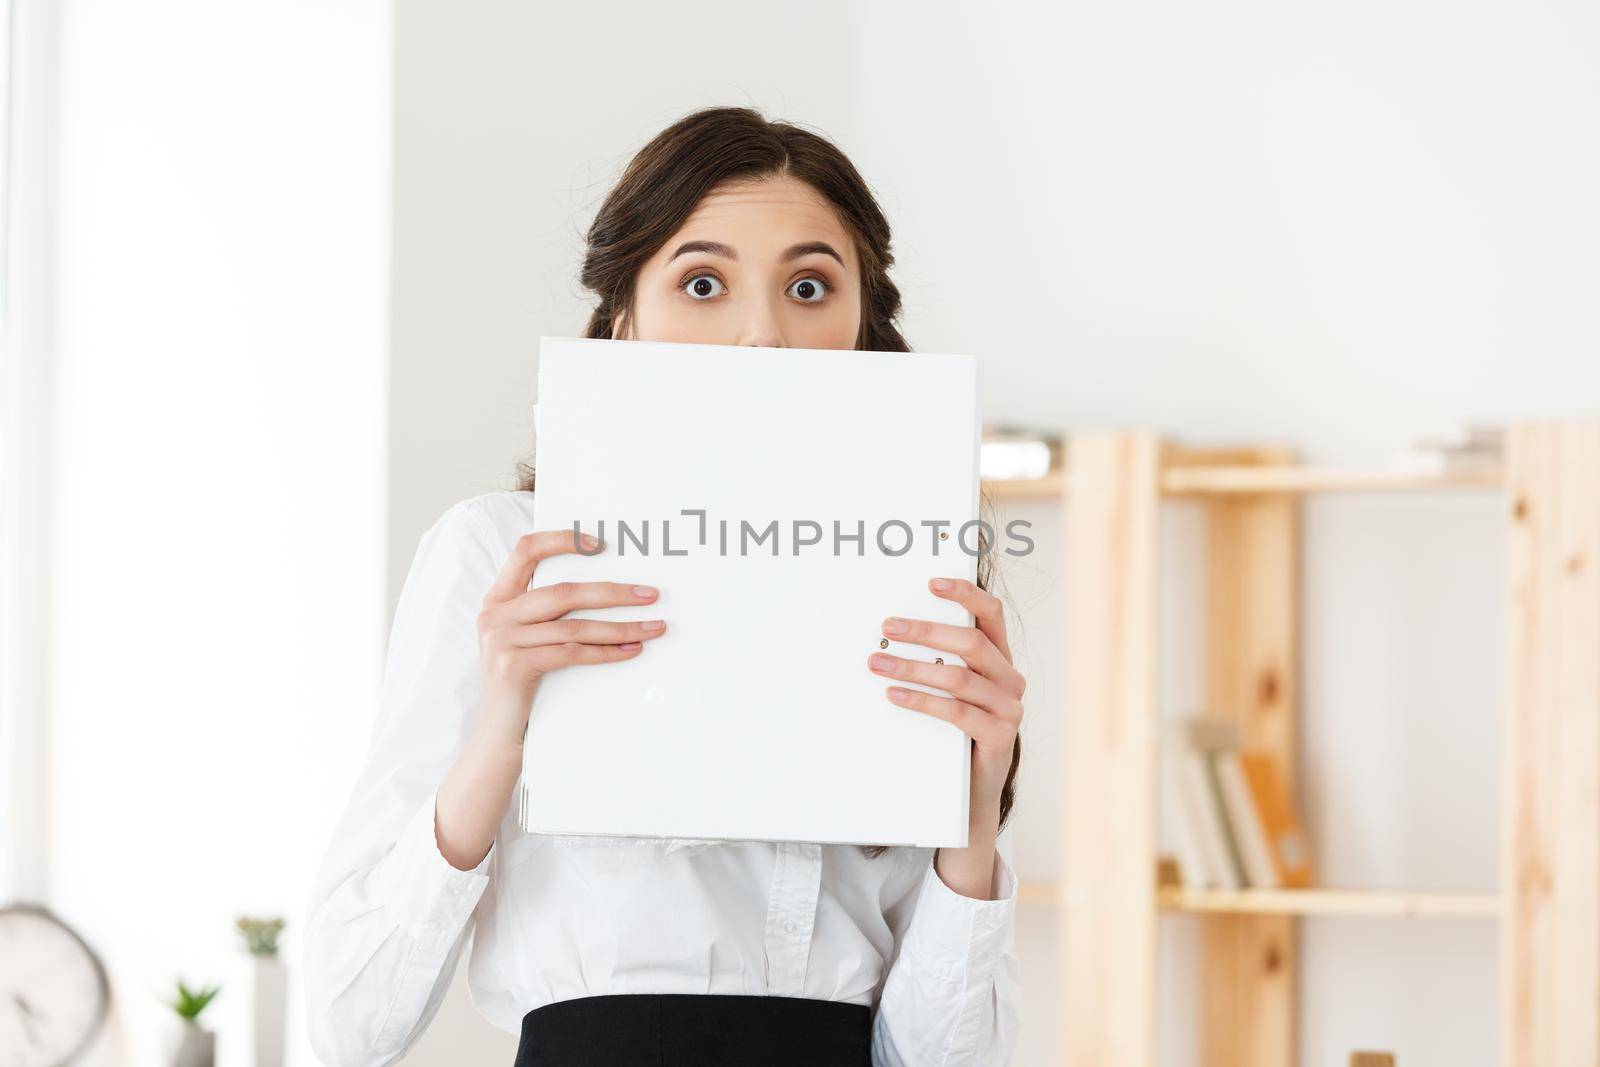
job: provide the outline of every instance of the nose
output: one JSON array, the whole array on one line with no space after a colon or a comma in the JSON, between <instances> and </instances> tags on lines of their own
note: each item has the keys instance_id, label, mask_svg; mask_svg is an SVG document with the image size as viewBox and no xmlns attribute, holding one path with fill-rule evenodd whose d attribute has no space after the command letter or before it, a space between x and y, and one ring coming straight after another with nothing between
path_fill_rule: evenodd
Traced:
<instances>
[{"instance_id":1,"label":"nose","mask_svg":"<svg viewBox=\"0 0 1600 1067\"><path fill-rule=\"evenodd\" d=\"M735 344L742 346L775 347L786 347L778 315L778 309L770 296L751 300L739 330L739 337Z\"/></svg>"}]
</instances>

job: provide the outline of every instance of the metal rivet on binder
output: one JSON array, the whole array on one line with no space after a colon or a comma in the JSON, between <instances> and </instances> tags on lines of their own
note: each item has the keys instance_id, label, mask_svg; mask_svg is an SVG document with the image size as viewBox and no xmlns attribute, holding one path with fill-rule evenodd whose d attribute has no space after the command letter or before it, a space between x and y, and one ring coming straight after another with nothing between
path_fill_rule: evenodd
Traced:
<instances>
[{"instance_id":1,"label":"metal rivet on binder","mask_svg":"<svg viewBox=\"0 0 1600 1067\"><path fill-rule=\"evenodd\" d=\"M942 540L948 540L948 531L941 530L939 533L939 538Z\"/></svg>"},{"instance_id":2,"label":"metal rivet on binder","mask_svg":"<svg viewBox=\"0 0 1600 1067\"><path fill-rule=\"evenodd\" d=\"M880 641L880 648L887 648L889 644L888 638L881 638Z\"/></svg>"}]
</instances>

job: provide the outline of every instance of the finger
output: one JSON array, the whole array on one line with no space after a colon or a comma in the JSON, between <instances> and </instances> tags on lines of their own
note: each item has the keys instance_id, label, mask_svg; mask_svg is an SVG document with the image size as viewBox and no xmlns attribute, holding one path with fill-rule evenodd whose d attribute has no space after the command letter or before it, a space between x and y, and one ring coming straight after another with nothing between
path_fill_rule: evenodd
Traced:
<instances>
[{"instance_id":1,"label":"finger","mask_svg":"<svg viewBox=\"0 0 1600 1067\"><path fill-rule=\"evenodd\" d=\"M616 644L654 639L665 632L665 620L646 620L635 622L612 622L584 619L559 619L551 621L507 627L500 631L504 636L500 639L512 647L531 647L575 641L588 644Z\"/></svg>"},{"instance_id":2,"label":"finger","mask_svg":"<svg viewBox=\"0 0 1600 1067\"><path fill-rule=\"evenodd\" d=\"M1020 722L1023 708L1019 699L987 678L967 668L949 664L928 663L878 652L869 656L869 668L880 676L918 683L946 691L955 698L978 707L1007 721Z\"/></svg>"},{"instance_id":3,"label":"finger","mask_svg":"<svg viewBox=\"0 0 1600 1067\"><path fill-rule=\"evenodd\" d=\"M526 592L539 561L555 555L581 550L573 530L547 530L527 533L519 538L486 595L484 605L503 603ZM592 548L583 546L583 551L591 551L600 545L595 539ZM593 536L585 534L585 546Z\"/></svg>"},{"instance_id":4,"label":"finger","mask_svg":"<svg viewBox=\"0 0 1600 1067\"><path fill-rule=\"evenodd\" d=\"M592 581L588 582L559 582L530 589L502 605L495 612L496 618L513 623L535 623L559 618L568 612L579 609L647 604L655 601L659 591L653 587L628 583Z\"/></svg>"},{"instance_id":5,"label":"finger","mask_svg":"<svg viewBox=\"0 0 1600 1067\"><path fill-rule=\"evenodd\" d=\"M601 663L625 660L637 655L643 648L643 642L587 645L577 642L566 642L558 645L543 645L527 648L507 646L488 653L484 659L485 668L496 675L508 678L534 678L564 666L586 663Z\"/></svg>"},{"instance_id":6,"label":"finger","mask_svg":"<svg viewBox=\"0 0 1600 1067\"><path fill-rule=\"evenodd\" d=\"M1004 740L1003 734L1013 732L1010 726L996 717L973 705L951 697L942 697L896 686L886 688L886 696L897 705L926 714L953 724L986 748L1000 745Z\"/></svg>"},{"instance_id":7,"label":"finger","mask_svg":"<svg viewBox=\"0 0 1600 1067\"><path fill-rule=\"evenodd\" d=\"M630 658L639 654L643 647L643 642L631 642L620 644L586 644L579 642L564 642L559 644L534 646L530 648L514 650L515 654L526 658L531 668L541 674L568 666L607 663Z\"/></svg>"},{"instance_id":8,"label":"finger","mask_svg":"<svg viewBox=\"0 0 1600 1067\"><path fill-rule=\"evenodd\" d=\"M999 598L968 580L956 578L934 578L929 581L930 590L936 595L959 603L974 615L977 627L984 632L1008 662L1013 659L1006 633L1004 606Z\"/></svg>"},{"instance_id":9,"label":"finger","mask_svg":"<svg viewBox=\"0 0 1600 1067\"><path fill-rule=\"evenodd\" d=\"M881 632L895 640L955 653L961 657L969 667L1010 691L1020 696L1021 675L1001 654L986 634L975 626L958 626L923 620L892 617L884 621Z\"/></svg>"}]
</instances>

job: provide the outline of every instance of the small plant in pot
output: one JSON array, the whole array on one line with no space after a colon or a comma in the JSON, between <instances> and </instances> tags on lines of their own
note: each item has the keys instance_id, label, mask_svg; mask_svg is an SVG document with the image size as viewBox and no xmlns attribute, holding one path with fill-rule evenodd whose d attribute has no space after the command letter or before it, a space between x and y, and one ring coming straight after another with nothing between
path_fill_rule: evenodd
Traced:
<instances>
[{"instance_id":1,"label":"small plant in pot","mask_svg":"<svg viewBox=\"0 0 1600 1067\"><path fill-rule=\"evenodd\" d=\"M216 984L205 988L191 988L180 978L177 982L177 994L169 1004L182 1020L182 1036L174 1058L174 1067L215 1067L215 1034L201 1027L198 1020L200 1015L220 991Z\"/></svg>"},{"instance_id":2,"label":"small plant in pot","mask_svg":"<svg viewBox=\"0 0 1600 1067\"><path fill-rule=\"evenodd\" d=\"M286 922L281 918L256 918L243 916L236 919L236 928L244 940L246 949L251 955L260 957L277 955L278 950L278 939Z\"/></svg>"},{"instance_id":3,"label":"small plant in pot","mask_svg":"<svg viewBox=\"0 0 1600 1067\"><path fill-rule=\"evenodd\" d=\"M278 941L285 924L284 918L240 916L235 925L251 960L248 997L252 1003L252 1023L254 1054L253 1067L284 1067L286 984L286 973L278 954Z\"/></svg>"}]
</instances>

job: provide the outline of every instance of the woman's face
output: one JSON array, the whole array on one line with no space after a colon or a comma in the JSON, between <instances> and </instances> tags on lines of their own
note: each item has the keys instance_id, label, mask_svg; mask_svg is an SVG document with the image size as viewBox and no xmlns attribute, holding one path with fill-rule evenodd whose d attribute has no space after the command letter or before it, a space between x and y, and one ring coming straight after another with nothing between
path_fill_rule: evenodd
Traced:
<instances>
[{"instance_id":1,"label":"woman's face","mask_svg":"<svg viewBox=\"0 0 1600 1067\"><path fill-rule=\"evenodd\" d=\"M633 319L612 336L640 340L819 349L854 349L861 322L860 278L856 251L830 204L808 185L788 177L726 185L706 195L686 222L640 270Z\"/></svg>"}]
</instances>

